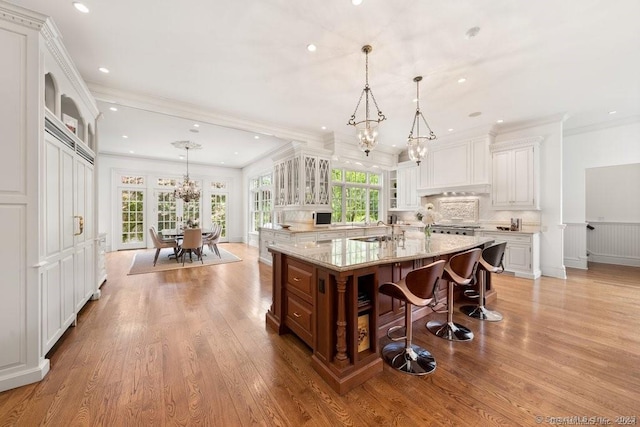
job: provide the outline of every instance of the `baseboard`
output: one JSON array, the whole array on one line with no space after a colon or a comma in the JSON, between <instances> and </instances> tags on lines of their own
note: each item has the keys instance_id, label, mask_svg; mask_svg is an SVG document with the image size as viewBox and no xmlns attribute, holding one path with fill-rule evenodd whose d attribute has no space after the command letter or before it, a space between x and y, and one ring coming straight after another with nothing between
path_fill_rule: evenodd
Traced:
<instances>
[{"instance_id":1,"label":"baseboard","mask_svg":"<svg viewBox=\"0 0 640 427\"><path fill-rule=\"evenodd\" d=\"M43 359L38 367L12 373L8 375L0 377L0 392L23 386L29 384L40 381L44 378L49 371L50 367L49 359Z\"/></svg>"},{"instance_id":2,"label":"baseboard","mask_svg":"<svg viewBox=\"0 0 640 427\"><path fill-rule=\"evenodd\" d=\"M553 277L561 279L565 279L567 278L566 273L566 269L564 265L560 267L542 267L542 275L549 277Z\"/></svg>"},{"instance_id":3,"label":"baseboard","mask_svg":"<svg viewBox=\"0 0 640 427\"><path fill-rule=\"evenodd\" d=\"M603 255L599 255L592 253L590 253L588 261L592 262L609 264L622 265L627 266L640 267L640 259L636 258L620 257Z\"/></svg>"},{"instance_id":4,"label":"baseboard","mask_svg":"<svg viewBox=\"0 0 640 427\"><path fill-rule=\"evenodd\" d=\"M588 269L587 264L587 259L585 258L565 258L564 261L565 267L568 267L577 269L581 269L585 270Z\"/></svg>"}]
</instances>

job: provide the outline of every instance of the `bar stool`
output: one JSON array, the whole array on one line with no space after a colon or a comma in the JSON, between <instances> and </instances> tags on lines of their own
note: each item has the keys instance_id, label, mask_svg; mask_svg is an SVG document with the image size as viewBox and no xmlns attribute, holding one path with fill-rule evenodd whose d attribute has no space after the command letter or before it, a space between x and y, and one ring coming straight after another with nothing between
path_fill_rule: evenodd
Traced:
<instances>
[{"instance_id":1,"label":"bar stool","mask_svg":"<svg viewBox=\"0 0 640 427\"><path fill-rule=\"evenodd\" d=\"M385 361L395 369L413 375L426 375L436 370L436 362L430 352L423 348L412 343L412 306L428 306L434 301L434 289L444 270L445 261L441 260L409 272L406 277L397 283L388 282L380 285L379 292L405 302L405 335L400 337L394 337L390 334L404 327L400 325L391 327L387 332L387 337L395 342L387 344L382 350L382 355Z\"/></svg>"},{"instance_id":2,"label":"bar stool","mask_svg":"<svg viewBox=\"0 0 640 427\"><path fill-rule=\"evenodd\" d=\"M425 325L429 330L437 336L452 341L468 341L473 339L473 333L468 328L453 322L453 297L454 285L466 285L470 283L475 273L477 263L481 255L481 249L475 248L455 255L450 258L444 269L443 279L448 281L447 314L447 322L437 321L430 321Z\"/></svg>"},{"instance_id":3,"label":"bar stool","mask_svg":"<svg viewBox=\"0 0 640 427\"><path fill-rule=\"evenodd\" d=\"M484 249L478 264L480 274L479 293L479 304L462 306L460 309L466 315L477 319L491 321L500 321L504 317L498 312L485 308L486 280L487 272L499 274L504 271L503 259L506 248L507 242L500 242L492 245Z\"/></svg>"}]
</instances>

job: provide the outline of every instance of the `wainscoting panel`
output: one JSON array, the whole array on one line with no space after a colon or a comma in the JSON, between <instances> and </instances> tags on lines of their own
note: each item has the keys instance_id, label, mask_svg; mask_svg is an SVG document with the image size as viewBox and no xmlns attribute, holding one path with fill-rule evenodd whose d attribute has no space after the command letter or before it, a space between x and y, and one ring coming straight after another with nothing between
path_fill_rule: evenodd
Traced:
<instances>
[{"instance_id":1,"label":"wainscoting panel","mask_svg":"<svg viewBox=\"0 0 640 427\"><path fill-rule=\"evenodd\" d=\"M587 230L587 248L589 255L589 261L632 266L640 266L640 223L619 223L597 222L589 222L594 228L594 230Z\"/></svg>"},{"instance_id":2,"label":"wainscoting panel","mask_svg":"<svg viewBox=\"0 0 640 427\"><path fill-rule=\"evenodd\" d=\"M587 232L586 223L567 223L564 232L564 262L565 266L574 268L587 269Z\"/></svg>"}]
</instances>

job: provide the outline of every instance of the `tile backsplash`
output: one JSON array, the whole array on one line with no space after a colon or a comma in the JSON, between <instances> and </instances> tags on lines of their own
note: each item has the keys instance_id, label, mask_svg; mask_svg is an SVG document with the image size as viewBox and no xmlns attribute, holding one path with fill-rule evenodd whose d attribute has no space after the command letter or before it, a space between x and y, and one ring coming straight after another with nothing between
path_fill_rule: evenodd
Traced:
<instances>
[{"instance_id":1,"label":"tile backsplash","mask_svg":"<svg viewBox=\"0 0 640 427\"><path fill-rule=\"evenodd\" d=\"M489 195L463 196L436 196L422 197L421 202L423 206L427 203L432 203L438 210L441 205L441 201L446 202L442 205L449 206L456 206L458 201L460 201L460 209L453 209L445 208L443 212L437 212L443 214L442 221L452 218L445 218L446 214L458 212L457 216L462 218L463 222L472 222L468 214L473 210L469 207L473 205L470 201L477 200L478 212L477 222L481 224L510 226L510 218L522 218L522 226L540 226L541 222L541 215L540 211L524 211L518 210L514 211L500 210L495 210L491 208L491 200ZM398 220L407 221L416 221L415 212L409 211L398 212Z\"/></svg>"}]
</instances>

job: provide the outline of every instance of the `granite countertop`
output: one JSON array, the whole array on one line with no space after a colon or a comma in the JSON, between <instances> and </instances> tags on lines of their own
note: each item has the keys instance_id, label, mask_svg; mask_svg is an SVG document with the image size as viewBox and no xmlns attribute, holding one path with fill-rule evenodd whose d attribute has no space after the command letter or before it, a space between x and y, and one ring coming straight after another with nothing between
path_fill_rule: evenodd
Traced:
<instances>
[{"instance_id":1,"label":"granite countertop","mask_svg":"<svg viewBox=\"0 0 640 427\"><path fill-rule=\"evenodd\" d=\"M492 238L476 236L468 236L433 234L429 240L423 238L417 239L406 238L404 242L379 242L373 237L367 238L370 242L360 240L344 238L320 242L309 242L294 244L276 243L268 247L274 250L310 263L337 271L347 271L374 265L432 257L466 250L488 242L493 242Z\"/></svg>"},{"instance_id":2,"label":"granite countertop","mask_svg":"<svg viewBox=\"0 0 640 427\"><path fill-rule=\"evenodd\" d=\"M339 225L327 227L316 227L312 225L302 225L296 224L289 227L283 227L278 224L273 224L260 227L260 230L279 231L283 232L296 233L312 232L335 231L352 230L378 229L383 230L389 226L383 225Z\"/></svg>"}]
</instances>

